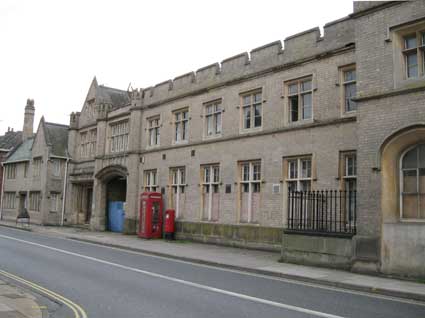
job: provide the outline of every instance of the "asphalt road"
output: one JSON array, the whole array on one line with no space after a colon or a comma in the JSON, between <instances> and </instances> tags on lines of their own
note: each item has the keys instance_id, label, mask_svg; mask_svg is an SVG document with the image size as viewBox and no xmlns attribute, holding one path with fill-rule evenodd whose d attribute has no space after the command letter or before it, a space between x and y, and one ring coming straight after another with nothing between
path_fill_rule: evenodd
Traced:
<instances>
[{"instance_id":1,"label":"asphalt road","mask_svg":"<svg viewBox=\"0 0 425 318\"><path fill-rule=\"evenodd\" d=\"M325 317L329 318L346 317L372 318L411 317L425 318L425 304L314 285L217 268L132 252L0 227L0 270L14 274L57 293L81 306L89 318L162 317L182 318L197 317L253 317L258 318ZM57 317L65 315L58 310Z\"/></svg>"}]
</instances>

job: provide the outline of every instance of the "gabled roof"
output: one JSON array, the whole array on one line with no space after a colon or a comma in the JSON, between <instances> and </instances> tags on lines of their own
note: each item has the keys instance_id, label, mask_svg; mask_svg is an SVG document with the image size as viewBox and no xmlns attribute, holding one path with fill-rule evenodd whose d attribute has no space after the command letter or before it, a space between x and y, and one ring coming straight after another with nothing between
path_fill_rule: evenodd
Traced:
<instances>
[{"instance_id":1,"label":"gabled roof","mask_svg":"<svg viewBox=\"0 0 425 318\"><path fill-rule=\"evenodd\" d=\"M31 160L32 156L32 154L31 149L33 144L34 138L29 138L23 142L17 147L14 150L8 157L6 161L4 163L20 161L26 161Z\"/></svg>"},{"instance_id":2,"label":"gabled roof","mask_svg":"<svg viewBox=\"0 0 425 318\"><path fill-rule=\"evenodd\" d=\"M118 89L109 87L102 85L98 85L96 77L94 77L91 84L86 98L86 103L94 98L96 104L107 104L112 106L112 109L117 109L129 105L131 102L128 92L123 90Z\"/></svg>"},{"instance_id":3,"label":"gabled roof","mask_svg":"<svg viewBox=\"0 0 425 318\"><path fill-rule=\"evenodd\" d=\"M42 124L44 128L46 143L47 145L51 146L51 155L63 157L67 157L68 133L69 126L55 123L45 122L43 117L42 119Z\"/></svg>"},{"instance_id":4,"label":"gabled roof","mask_svg":"<svg viewBox=\"0 0 425 318\"><path fill-rule=\"evenodd\" d=\"M0 136L0 149L6 149L10 150L12 149L21 143L22 139L22 132L20 131L9 131L5 133L5 135Z\"/></svg>"},{"instance_id":5,"label":"gabled roof","mask_svg":"<svg viewBox=\"0 0 425 318\"><path fill-rule=\"evenodd\" d=\"M126 91L121 90L104 86L103 85L99 85L96 90L96 103L99 104L103 103L112 105L113 109L120 108L126 106L130 104L130 98L128 92Z\"/></svg>"}]
</instances>

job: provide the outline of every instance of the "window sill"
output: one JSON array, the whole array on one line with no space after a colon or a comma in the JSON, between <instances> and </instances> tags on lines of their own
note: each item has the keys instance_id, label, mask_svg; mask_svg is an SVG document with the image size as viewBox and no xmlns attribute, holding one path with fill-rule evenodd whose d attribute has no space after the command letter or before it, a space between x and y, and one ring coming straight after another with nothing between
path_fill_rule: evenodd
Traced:
<instances>
[{"instance_id":1,"label":"window sill","mask_svg":"<svg viewBox=\"0 0 425 318\"><path fill-rule=\"evenodd\" d=\"M357 111L355 110L351 111L344 111L341 115L341 117L345 118L350 117L356 117L357 115Z\"/></svg>"},{"instance_id":2,"label":"window sill","mask_svg":"<svg viewBox=\"0 0 425 318\"><path fill-rule=\"evenodd\" d=\"M287 122L287 126L292 127L301 126L306 124L310 124L314 123L314 119L312 118L310 119L305 119L297 121L291 121Z\"/></svg>"},{"instance_id":3,"label":"window sill","mask_svg":"<svg viewBox=\"0 0 425 318\"><path fill-rule=\"evenodd\" d=\"M204 135L203 140L212 140L217 139L222 137L222 134L214 134L216 135L205 136Z\"/></svg>"},{"instance_id":4,"label":"window sill","mask_svg":"<svg viewBox=\"0 0 425 318\"><path fill-rule=\"evenodd\" d=\"M187 144L190 142L187 140L183 140L185 141L180 141L176 142L178 141L173 141L172 145L182 145Z\"/></svg>"},{"instance_id":5,"label":"window sill","mask_svg":"<svg viewBox=\"0 0 425 318\"><path fill-rule=\"evenodd\" d=\"M156 144L158 145L148 145L147 144L146 149L155 149L160 147L160 144Z\"/></svg>"},{"instance_id":6,"label":"window sill","mask_svg":"<svg viewBox=\"0 0 425 318\"><path fill-rule=\"evenodd\" d=\"M400 223L407 223L420 224L424 224L425 226L425 219L405 219L401 218L400 221Z\"/></svg>"},{"instance_id":7,"label":"window sill","mask_svg":"<svg viewBox=\"0 0 425 318\"><path fill-rule=\"evenodd\" d=\"M246 129L242 129L240 130L240 134L246 134L260 132L264 129L263 128L262 126L260 127L258 127Z\"/></svg>"}]
</instances>

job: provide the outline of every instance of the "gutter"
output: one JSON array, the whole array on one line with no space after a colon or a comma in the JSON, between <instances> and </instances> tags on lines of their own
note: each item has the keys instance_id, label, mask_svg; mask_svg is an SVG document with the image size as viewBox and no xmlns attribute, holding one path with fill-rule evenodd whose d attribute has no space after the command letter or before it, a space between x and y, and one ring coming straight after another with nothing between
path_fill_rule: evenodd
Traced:
<instances>
[{"instance_id":1,"label":"gutter","mask_svg":"<svg viewBox=\"0 0 425 318\"><path fill-rule=\"evenodd\" d=\"M2 220L3 212L3 202L4 192L4 188L5 174L4 167L3 163L0 163L2 167L2 181L1 196L0 205L1 203L0 210L0 220Z\"/></svg>"}]
</instances>

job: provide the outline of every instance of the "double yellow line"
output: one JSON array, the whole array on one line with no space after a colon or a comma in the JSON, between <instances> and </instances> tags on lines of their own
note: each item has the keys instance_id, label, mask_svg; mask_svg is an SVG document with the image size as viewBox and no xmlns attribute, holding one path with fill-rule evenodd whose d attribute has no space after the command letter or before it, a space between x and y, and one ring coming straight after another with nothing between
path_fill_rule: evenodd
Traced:
<instances>
[{"instance_id":1,"label":"double yellow line","mask_svg":"<svg viewBox=\"0 0 425 318\"><path fill-rule=\"evenodd\" d=\"M2 270L0 270L0 275L4 275L3 276L13 280L30 287L35 290L40 292L46 295L59 302L64 304L71 309L75 316L75 318L87 318L87 314L79 305L64 297L54 292L36 284L15 275Z\"/></svg>"}]
</instances>

